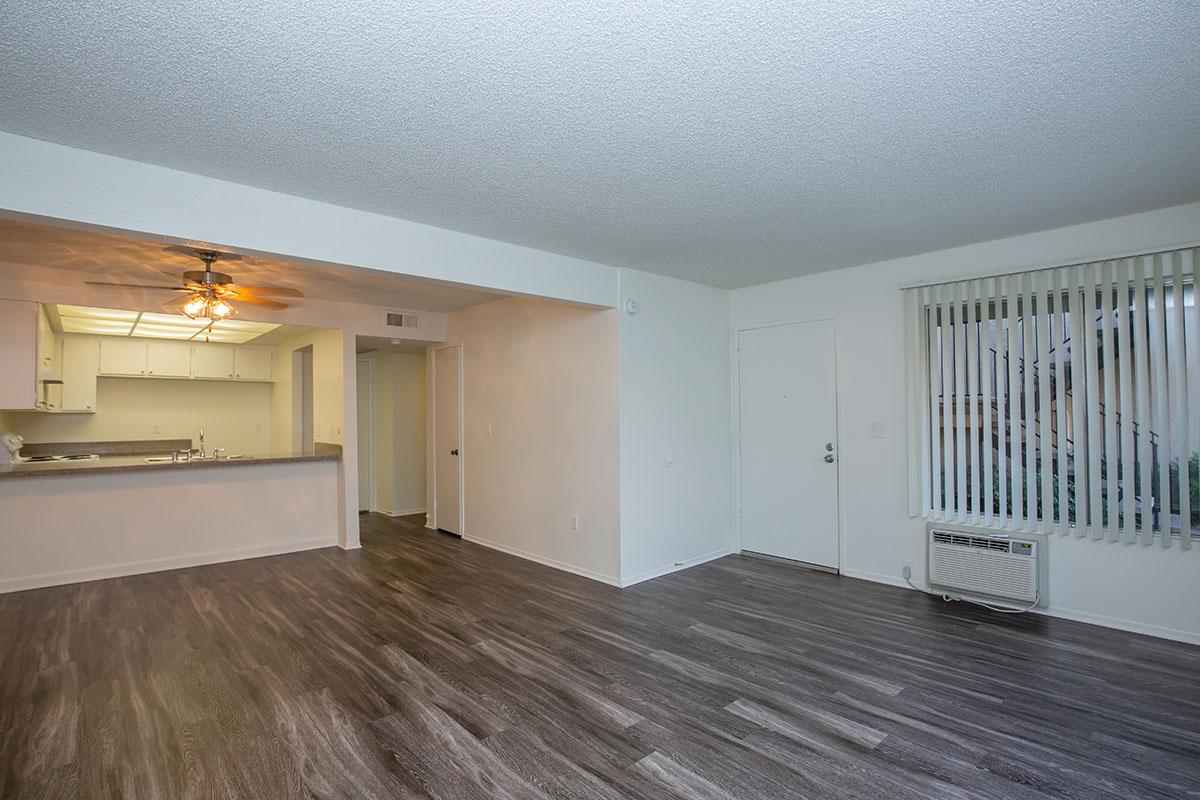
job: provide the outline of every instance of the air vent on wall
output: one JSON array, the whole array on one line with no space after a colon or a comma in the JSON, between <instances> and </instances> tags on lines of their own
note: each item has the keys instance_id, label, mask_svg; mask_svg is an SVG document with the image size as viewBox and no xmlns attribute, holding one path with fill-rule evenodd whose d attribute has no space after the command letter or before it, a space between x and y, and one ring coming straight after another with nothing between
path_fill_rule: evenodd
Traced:
<instances>
[{"instance_id":1,"label":"air vent on wall","mask_svg":"<svg viewBox=\"0 0 1200 800\"><path fill-rule=\"evenodd\" d=\"M409 313L391 312L386 313L386 324L391 327L408 328L418 328L420 319L419 315Z\"/></svg>"}]
</instances>

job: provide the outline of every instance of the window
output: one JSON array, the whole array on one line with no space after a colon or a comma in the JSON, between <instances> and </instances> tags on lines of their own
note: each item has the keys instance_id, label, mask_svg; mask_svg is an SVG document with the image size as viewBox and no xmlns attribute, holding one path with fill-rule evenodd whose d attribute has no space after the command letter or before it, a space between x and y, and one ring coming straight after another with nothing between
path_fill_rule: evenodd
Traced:
<instances>
[{"instance_id":1,"label":"window","mask_svg":"<svg viewBox=\"0 0 1200 800\"><path fill-rule=\"evenodd\" d=\"M1117 540L1170 545L1176 535L1185 549L1200 532L1200 319L1194 279L1198 251L1191 249L907 289L909 390L910 510L932 518L1015 529L1049 531Z\"/></svg>"}]
</instances>

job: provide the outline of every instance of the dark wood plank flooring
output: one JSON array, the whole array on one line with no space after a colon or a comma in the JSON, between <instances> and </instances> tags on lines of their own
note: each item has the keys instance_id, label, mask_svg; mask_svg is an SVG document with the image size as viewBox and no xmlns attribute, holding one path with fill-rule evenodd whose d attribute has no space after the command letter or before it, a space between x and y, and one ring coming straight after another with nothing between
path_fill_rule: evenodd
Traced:
<instances>
[{"instance_id":1,"label":"dark wood plank flooring","mask_svg":"<svg viewBox=\"0 0 1200 800\"><path fill-rule=\"evenodd\" d=\"M362 551L331 549L0 596L0 797L6 798L572 798L1077 798L1081 800L1200 797L1200 648L1035 616L1007 617L897 589L744 557L730 557L621 591L421 529L416 522L365 517Z\"/></svg>"}]
</instances>

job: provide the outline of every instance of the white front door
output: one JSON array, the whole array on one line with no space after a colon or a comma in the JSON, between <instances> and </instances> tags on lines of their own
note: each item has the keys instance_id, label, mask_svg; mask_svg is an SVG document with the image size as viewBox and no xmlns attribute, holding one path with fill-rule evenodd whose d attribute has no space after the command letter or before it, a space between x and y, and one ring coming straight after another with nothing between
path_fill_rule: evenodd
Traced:
<instances>
[{"instance_id":1,"label":"white front door","mask_svg":"<svg viewBox=\"0 0 1200 800\"><path fill-rule=\"evenodd\" d=\"M461 535L462 460L461 449L462 414L461 397L461 345L436 348L434 352L434 414L435 418L434 437L435 521L439 529Z\"/></svg>"},{"instance_id":2,"label":"white front door","mask_svg":"<svg viewBox=\"0 0 1200 800\"><path fill-rule=\"evenodd\" d=\"M839 565L836 380L834 323L831 319L739 331L738 335L741 545L744 550L836 569Z\"/></svg>"}]
</instances>

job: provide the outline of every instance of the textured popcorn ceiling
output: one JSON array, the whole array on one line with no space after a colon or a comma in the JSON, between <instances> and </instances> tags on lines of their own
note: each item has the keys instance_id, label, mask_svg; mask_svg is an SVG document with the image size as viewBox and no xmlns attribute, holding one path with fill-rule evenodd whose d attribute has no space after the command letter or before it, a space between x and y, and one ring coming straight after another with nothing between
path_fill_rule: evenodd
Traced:
<instances>
[{"instance_id":1,"label":"textured popcorn ceiling","mask_svg":"<svg viewBox=\"0 0 1200 800\"><path fill-rule=\"evenodd\" d=\"M446 1L425 3L208 0L200 2L5 0L0 22L0 129L617 265L624 265L731 287L1166 206L1200 198L1200 3L1111 0L754 2Z\"/></svg>"}]
</instances>

